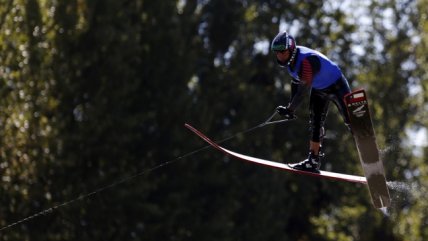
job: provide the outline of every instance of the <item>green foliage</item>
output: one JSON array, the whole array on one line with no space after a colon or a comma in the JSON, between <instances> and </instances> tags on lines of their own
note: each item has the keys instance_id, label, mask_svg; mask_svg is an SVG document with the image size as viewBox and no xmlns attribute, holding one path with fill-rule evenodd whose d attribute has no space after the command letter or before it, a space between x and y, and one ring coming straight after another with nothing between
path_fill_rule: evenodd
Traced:
<instances>
[{"instance_id":1,"label":"green foliage","mask_svg":"<svg viewBox=\"0 0 428 241\"><path fill-rule=\"evenodd\" d=\"M427 146L415 153L406 136L407 130L427 127L427 64L427 1L371 1L367 6L356 4L369 24L361 26L353 1L345 1L343 6L335 1L228 1L164 0L158 1L0 0L0 153L1 187L0 226L4 227L43 210L62 205L52 211L1 231L0 240L255 240L427 240L428 234L424 228L428 217L425 192L428 185L426 160ZM231 160L212 150L205 150L183 157L203 144L182 126L187 121L217 139L222 139L261 123L271 114L276 106L287 103L290 85L287 75L268 51L268 44L282 27L294 34L299 44L320 50L339 63L354 88L365 87L369 94L377 134L389 180L401 181L407 192L393 191L394 205L386 215L372 208L369 195L364 186L318 180ZM300 160L306 155L309 134L306 101L298 111L299 120L285 125L271 126L238 136L224 144L235 150L264 158L288 162ZM334 106L327 120L326 161L323 168L345 173L362 174L354 144ZM113 183L117 184L82 200L78 197ZM143 170L149 171L124 182L116 183ZM172 159L177 161L154 170L149 169Z\"/></svg>"}]
</instances>

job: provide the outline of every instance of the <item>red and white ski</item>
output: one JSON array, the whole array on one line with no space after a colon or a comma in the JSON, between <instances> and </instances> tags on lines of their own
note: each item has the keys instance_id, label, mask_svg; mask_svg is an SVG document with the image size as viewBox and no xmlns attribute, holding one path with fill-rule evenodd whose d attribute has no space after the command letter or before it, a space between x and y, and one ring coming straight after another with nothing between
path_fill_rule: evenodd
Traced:
<instances>
[{"instance_id":1,"label":"red and white ski","mask_svg":"<svg viewBox=\"0 0 428 241\"><path fill-rule=\"evenodd\" d=\"M238 159L262 165L281 169L287 171L295 173L317 177L349 182L356 183L367 184L366 178L362 176L358 176L324 171L320 171L320 173L307 172L291 168L287 165L282 163L262 159L249 156L231 151L225 148L220 146L205 135L201 132L195 128L188 124L185 124L186 129L187 128L197 135L213 147L218 150L237 159Z\"/></svg>"},{"instance_id":2,"label":"red and white ski","mask_svg":"<svg viewBox=\"0 0 428 241\"><path fill-rule=\"evenodd\" d=\"M345 100L350 120L351 127L357 147L360 159L364 172L373 203L376 208L388 207L390 204L390 197L386 182L383 164L379 157L379 152L373 127L371 118L366 94L364 90L357 90L345 96Z\"/></svg>"}]
</instances>

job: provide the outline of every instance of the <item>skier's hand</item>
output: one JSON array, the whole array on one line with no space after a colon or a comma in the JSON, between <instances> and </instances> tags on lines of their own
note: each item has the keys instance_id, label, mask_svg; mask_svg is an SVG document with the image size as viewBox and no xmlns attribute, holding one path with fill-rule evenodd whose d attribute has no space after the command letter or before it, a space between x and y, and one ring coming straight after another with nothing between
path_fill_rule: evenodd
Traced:
<instances>
[{"instance_id":1,"label":"skier's hand","mask_svg":"<svg viewBox=\"0 0 428 241\"><path fill-rule=\"evenodd\" d=\"M278 106L276 109L277 113L282 116L286 119L290 120L295 118L294 111L287 107L282 106Z\"/></svg>"}]
</instances>

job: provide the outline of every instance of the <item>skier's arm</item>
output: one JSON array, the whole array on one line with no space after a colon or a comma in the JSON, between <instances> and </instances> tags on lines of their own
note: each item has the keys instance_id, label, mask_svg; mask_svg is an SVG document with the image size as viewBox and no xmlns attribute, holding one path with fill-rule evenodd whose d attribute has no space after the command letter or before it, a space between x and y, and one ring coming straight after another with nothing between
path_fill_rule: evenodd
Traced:
<instances>
[{"instance_id":1,"label":"skier's arm","mask_svg":"<svg viewBox=\"0 0 428 241\"><path fill-rule=\"evenodd\" d=\"M293 80L291 84L291 96L290 101L287 107L288 108L293 112L297 109L298 106L302 101L307 93L309 92L310 86L309 86L305 84L299 83Z\"/></svg>"},{"instance_id":2,"label":"skier's arm","mask_svg":"<svg viewBox=\"0 0 428 241\"><path fill-rule=\"evenodd\" d=\"M313 76L319 72L320 68L320 62L317 56L310 56L302 61L301 71L300 69L299 74L300 81L295 80L293 79L291 86L291 95L290 102L288 107L291 111L295 111L300 103L301 103L306 94L310 91L312 84Z\"/></svg>"}]
</instances>

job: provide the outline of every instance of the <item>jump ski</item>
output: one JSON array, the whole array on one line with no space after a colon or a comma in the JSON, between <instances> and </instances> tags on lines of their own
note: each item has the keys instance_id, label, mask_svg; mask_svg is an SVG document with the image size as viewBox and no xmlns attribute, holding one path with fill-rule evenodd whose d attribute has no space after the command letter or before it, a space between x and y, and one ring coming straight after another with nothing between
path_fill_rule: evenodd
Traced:
<instances>
[{"instance_id":1,"label":"jump ski","mask_svg":"<svg viewBox=\"0 0 428 241\"><path fill-rule=\"evenodd\" d=\"M383 164L379 157L379 153L375 133L373 127L367 100L366 94L364 90L357 90L345 96L345 100L349 114L351 127L358 151L360 160L366 177L369 190L373 203L376 208L388 207L390 204L390 197L386 182Z\"/></svg>"},{"instance_id":2,"label":"jump ski","mask_svg":"<svg viewBox=\"0 0 428 241\"><path fill-rule=\"evenodd\" d=\"M386 182L383 164L379 157L379 153L375 134L372 123L365 90L357 90L345 96L345 100L350 120L351 127L359 155L360 162L361 162L365 177L325 171L318 173L308 172L294 169L285 164L249 156L231 151L219 145L195 128L188 124L185 124L186 127L216 149L234 158L262 165L276 168L295 173L317 177L349 182L356 183L367 184L372 200L374 207L379 208L388 207L390 204L390 196Z\"/></svg>"},{"instance_id":3,"label":"jump ski","mask_svg":"<svg viewBox=\"0 0 428 241\"><path fill-rule=\"evenodd\" d=\"M312 176L317 177L349 182L354 183L367 184L366 178L362 176L351 175L331 172L325 171L320 171L320 173L316 173L297 170L292 168L285 164L273 161L266 160L254 157L249 156L231 151L219 145L213 141L201 132L195 128L188 124L185 124L185 127L192 131L194 133L213 147L218 150L234 158L245 161L271 167L277 168L294 173Z\"/></svg>"}]
</instances>

